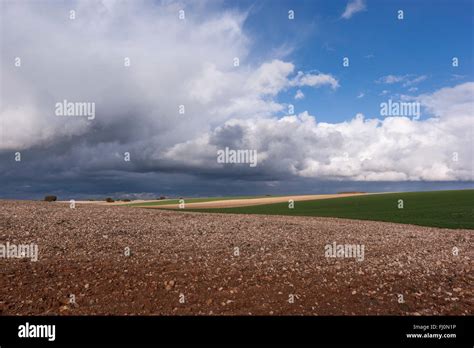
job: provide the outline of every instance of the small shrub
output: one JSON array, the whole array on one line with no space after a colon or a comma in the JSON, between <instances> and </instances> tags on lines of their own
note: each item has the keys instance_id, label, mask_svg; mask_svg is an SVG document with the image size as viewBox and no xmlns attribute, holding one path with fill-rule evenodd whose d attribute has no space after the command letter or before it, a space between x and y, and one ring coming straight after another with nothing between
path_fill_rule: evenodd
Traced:
<instances>
[{"instance_id":1,"label":"small shrub","mask_svg":"<svg viewBox=\"0 0 474 348\"><path fill-rule=\"evenodd\" d=\"M163 200L166 199L166 196L161 196L160 195L159 200Z\"/></svg>"},{"instance_id":2,"label":"small shrub","mask_svg":"<svg viewBox=\"0 0 474 348\"><path fill-rule=\"evenodd\" d=\"M107 197L105 201L109 203L115 202L114 201L114 199L113 199L109 197L108 198Z\"/></svg>"},{"instance_id":3,"label":"small shrub","mask_svg":"<svg viewBox=\"0 0 474 348\"><path fill-rule=\"evenodd\" d=\"M131 202L131 200L129 199L122 199L123 202Z\"/></svg>"},{"instance_id":4,"label":"small shrub","mask_svg":"<svg viewBox=\"0 0 474 348\"><path fill-rule=\"evenodd\" d=\"M45 196L44 201L51 202L55 201L57 200L57 196L51 195L47 195L49 196Z\"/></svg>"}]
</instances>

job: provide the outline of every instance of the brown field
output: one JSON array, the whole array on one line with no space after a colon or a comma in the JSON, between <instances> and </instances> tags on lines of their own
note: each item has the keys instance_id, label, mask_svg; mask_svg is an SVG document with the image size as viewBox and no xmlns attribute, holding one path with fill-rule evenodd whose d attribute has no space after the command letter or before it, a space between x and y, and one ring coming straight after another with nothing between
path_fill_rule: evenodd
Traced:
<instances>
[{"instance_id":1,"label":"brown field","mask_svg":"<svg viewBox=\"0 0 474 348\"><path fill-rule=\"evenodd\" d=\"M209 214L86 204L71 209L65 204L40 202L0 201L0 243L37 243L39 247L39 261L0 258L0 313L4 315L58 314L63 315L123 314L166 315L387 315L467 315L473 313L472 230L454 230L389 223L328 218L250 215ZM331 242L365 244L365 259L360 262L350 258L326 258L323 247ZM457 257L451 253L454 245L461 251ZM76 297L76 303L69 303L71 293ZM131 251L131 256L124 256L127 246ZM398 303L399 294L403 295L404 303ZM234 255L235 247L239 247L239 256ZM290 295L294 295L294 303L289 302Z\"/></svg>"},{"instance_id":2,"label":"brown field","mask_svg":"<svg viewBox=\"0 0 474 348\"><path fill-rule=\"evenodd\" d=\"M275 203L286 202L291 199L296 202L297 201L317 200L321 199L336 198L361 195L370 194L368 193L361 193L356 192L352 193L325 194L309 195L278 196L274 197L249 198L235 199L227 199L204 202L186 203L188 198L184 198L186 208L196 209L217 208L225 208L246 206L270 204ZM80 204L109 205L108 206L124 205L159 202L162 203L167 200L174 200L172 199L166 199L164 200L133 200L129 202L119 201L119 200L110 203L103 200L93 200L95 201L81 200L75 201L75 203ZM144 206L144 208L155 208L178 209L180 204L175 203L173 204L162 204L155 206ZM60 201L60 203L71 203L68 201Z\"/></svg>"},{"instance_id":3,"label":"brown field","mask_svg":"<svg viewBox=\"0 0 474 348\"><path fill-rule=\"evenodd\" d=\"M185 208L196 209L219 208L226 208L248 206L270 204L275 203L288 202L288 200L299 201L315 200L324 199L345 197L352 196L363 195L364 193L360 194L329 194L307 195L299 195L287 196L273 197L255 198L235 199L212 201L207 202L185 203ZM175 209L179 208L179 204L167 204L165 205L149 206L145 208L162 208Z\"/></svg>"}]
</instances>

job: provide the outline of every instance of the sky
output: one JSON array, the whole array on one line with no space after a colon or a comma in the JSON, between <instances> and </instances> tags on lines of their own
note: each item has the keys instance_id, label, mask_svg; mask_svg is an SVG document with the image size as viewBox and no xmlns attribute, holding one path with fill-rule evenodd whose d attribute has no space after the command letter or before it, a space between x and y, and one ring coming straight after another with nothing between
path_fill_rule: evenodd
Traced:
<instances>
[{"instance_id":1,"label":"sky","mask_svg":"<svg viewBox=\"0 0 474 348\"><path fill-rule=\"evenodd\" d=\"M208 196L260 194L324 193L346 191L404 191L473 188L474 72L474 2L465 0L383 0L325 0L141 1L88 0L76 1L0 1L0 198L36 199L54 193L61 199L98 198L108 196L119 198L153 198L159 196ZM257 164L219 162L216 154L224 149L256 153ZM90 109L73 108L70 114L57 105L87 105Z\"/></svg>"}]
</instances>

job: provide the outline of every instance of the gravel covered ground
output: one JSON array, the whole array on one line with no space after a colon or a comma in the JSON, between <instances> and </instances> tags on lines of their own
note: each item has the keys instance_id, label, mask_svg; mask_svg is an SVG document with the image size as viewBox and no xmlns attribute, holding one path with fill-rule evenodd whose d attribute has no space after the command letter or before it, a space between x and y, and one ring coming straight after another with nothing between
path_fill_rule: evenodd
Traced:
<instances>
[{"instance_id":1,"label":"gravel covered ground","mask_svg":"<svg viewBox=\"0 0 474 348\"><path fill-rule=\"evenodd\" d=\"M39 260L0 258L0 313L4 315L51 314L71 315L100 314L190 315L202 314L307 315L357 315L363 314L403 315L472 314L474 306L472 284L473 230L452 230L388 223L326 218L275 216L211 214L92 205L77 205L75 209L61 203L0 201L0 244L11 243L19 244L38 243ZM364 260L325 257L325 245L334 243L341 244L357 244L365 246Z\"/></svg>"}]
</instances>

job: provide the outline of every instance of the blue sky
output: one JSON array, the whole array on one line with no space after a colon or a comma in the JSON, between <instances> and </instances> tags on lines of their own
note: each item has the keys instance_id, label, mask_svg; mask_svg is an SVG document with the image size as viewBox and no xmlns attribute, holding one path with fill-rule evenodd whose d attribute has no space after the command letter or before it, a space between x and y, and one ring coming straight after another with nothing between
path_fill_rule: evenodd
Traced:
<instances>
[{"instance_id":1,"label":"blue sky","mask_svg":"<svg viewBox=\"0 0 474 348\"><path fill-rule=\"evenodd\" d=\"M229 1L226 5L233 9L238 2L240 8L250 12L243 28L250 32L255 44L252 51L253 57L270 56L280 47L294 50L286 57L296 64L297 69L305 71L316 70L336 76L340 82L341 87L335 91L308 87L301 89L306 96L303 100L293 101L294 90L281 94L282 99L295 104L297 110L312 110L319 121L336 122L352 118L355 111L363 113L369 117L378 117L380 103L397 94L411 95L431 92L442 87L473 80L473 2L468 0L450 1L444 0L426 1L400 0L364 1L366 10L356 13L349 20L340 17L349 1L339 0L332 1L304 0L285 1L281 0L265 0L261 1ZM420 76L425 75L427 79L414 86L404 87L400 84L389 85L374 82L385 75L408 75ZM350 68L342 67L342 57L350 57ZM453 57L460 58L460 65L455 68L450 64ZM294 21L287 20L289 9L296 11ZM398 20L396 12L400 9L404 11L404 20ZM411 87L418 87L416 92L407 91ZM385 95L379 95L385 90L390 92ZM362 92L365 97L358 98Z\"/></svg>"}]
</instances>

